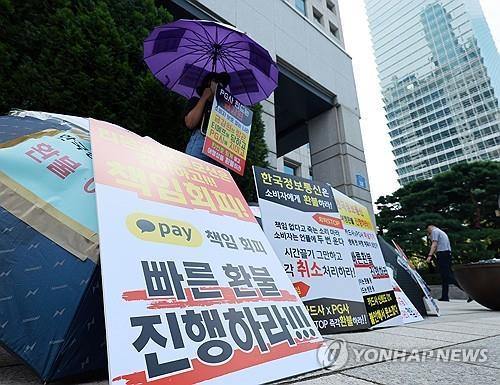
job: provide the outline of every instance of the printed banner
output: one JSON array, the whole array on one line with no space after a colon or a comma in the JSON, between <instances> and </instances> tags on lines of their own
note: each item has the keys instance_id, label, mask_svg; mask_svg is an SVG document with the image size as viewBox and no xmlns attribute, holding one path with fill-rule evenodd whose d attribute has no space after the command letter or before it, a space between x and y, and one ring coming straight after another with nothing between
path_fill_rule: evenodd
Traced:
<instances>
[{"instance_id":1,"label":"printed banner","mask_svg":"<svg viewBox=\"0 0 500 385\"><path fill-rule=\"evenodd\" d=\"M363 297L371 326L378 327L401 325L402 319L385 262L367 208L338 191L332 188L334 196L344 227L343 231L345 235L349 251L356 270L356 274Z\"/></svg>"},{"instance_id":2,"label":"printed banner","mask_svg":"<svg viewBox=\"0 0 500 385\"><path fill-rule=\"evenodd\" d=\"M13 146L0 148L0 171L18 184L29 190L46 202L50 204L66 215L92 231L97 233L97 219L94 211L87 208L95 206L95 197L93 188L92 154L89 141L81 138L72 133L54 130L45 134L40 133L24 140ZM72 196L78 196L82 199L80 204L75 205Z\"/></svg>"},{"instance_id":3,"label":"printed banner","mask_svg":"<svg viewBox=\"0 0 500 385\"><path fill-rule=\"evenodd\" d=\"M398 304L402 318L404 324L416 322L424 320L419 312L405 293L398 284L394 277L394 273L390 267L388 269L391 280L392 285Z\"/></svg>"},{"instance_id":4,"label":"printed banner","mask_svg":"<svg viewBox=\"0 0 500 385\"><path fill-rule=\"evenodd\" d=\"M245 174L244 173L253 115L253 111L249 108L245 106L226 90L219 85L214 98L203 149L203 153L229 169L241 175Z\"/></svg>"},{"instance_id":5,"label":"printed banner","mask_svg":"<svg viewBox=\"0 0 500 385\"><path fill-rule=\"evenodd\" d=\"M252 384L263 383L320 368L316 354L323 340L283 270L279 261L228 171L163 146L147 138L143 138L112 124L91 120L91 137L94 159L106 324L110 383L128 385L151 384L189 384L207 381L219 384Z\"/></svg>"},{"instance_id":6,"label":"printed banner","mask_svg":"<svg viewBox=\"0 0 500 385\"><path fill-rule=\"evenodd\" d=\"M424 303L428 315L433 315L440 316L440 311L439 306L437 305L436 301L432 296L430 289L424 280L416 270L409 260L401 247L393 239L392 241L396 249L399 254L399 256L397 260L399 265L405 269L419 286L422 290L424 294Z\"/></svg>"},{"instance_id":7,"label":"printed banner","mask_svg":"<svg viewBox=\"0 0 500 385\"><path fill-rule=\"evenodd\" d=\"M81 259L92 258L95 262L98 256L96 211L92 209L95 205L94 185L90 142L73 132L52 129L42 131L3 143L0 147L0 195L2 207Z\"/></svg>"},{"instance_id":8,"label":"printed banner","mask_svg":"<svg viewBox=\"0 0 500 385\"><path fill-rule=\"evenodd\" d=\"M353 330L366 329L370 326L355 270L344 236L343 225L329 185L270 170L254 167L254 171L263 227L286 272L293 283L306 308L322 334L330 334Z\"/></svg>"}]
</instances>

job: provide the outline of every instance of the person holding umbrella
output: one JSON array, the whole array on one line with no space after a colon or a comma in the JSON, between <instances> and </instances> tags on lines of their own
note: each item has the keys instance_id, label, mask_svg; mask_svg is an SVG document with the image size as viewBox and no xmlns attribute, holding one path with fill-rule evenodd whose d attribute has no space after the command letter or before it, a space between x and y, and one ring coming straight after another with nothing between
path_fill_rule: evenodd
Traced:
<instances>
[{"instance_id":1,"label":"person holding umbrella","mask_svg":"<svg viewBox=\"0 0 500 385\"><path fill-rule=\"evenodd\" d=\"M166 88L189 99L184 117L185 126L193 132L185 152L201 159L212 162L208 157L201 153L204 140L203 132L205 132L210 114L210 109L217 83L221 84L245 106L251 106L269 97L278 85L278 68L268 51L245 33L230 25L204 20L191 20L181 19L155 28L144 41L144 60L153 74Z\"/></svg>"},{"instance_id":2,"label":"person holding umbrella","mask_svg":"<svg viewBox=\"0 0 500 385\"><path fill-rule=\"evenodd\" d=\"M202 153L206 133L211 111L212 102L218 85L226 87L229 82L229 76L226 72L220 73L211 73L207 74L196 91L199 97L195 96L191 97L187 103L184 115L184 124L191 132L191 136L186 148L185 153L211 163L216 164L211 158Z\"/></svg>"}]
</instances>

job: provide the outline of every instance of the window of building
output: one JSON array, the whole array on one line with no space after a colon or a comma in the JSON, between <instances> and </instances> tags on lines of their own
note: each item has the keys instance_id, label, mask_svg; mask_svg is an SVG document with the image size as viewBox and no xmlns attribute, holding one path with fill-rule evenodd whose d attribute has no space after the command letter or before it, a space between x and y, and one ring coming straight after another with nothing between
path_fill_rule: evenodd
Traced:
<instances>
[{"instance_id":1,"label":"window of building","mask_svg":"<svg viewBox=\"0 0 500 385\"><path fill-rule=\"evenodd\" d=\"M295 176L298 176L299 166L298 164L285 160L284 163L284 173Z\"/></svg>"},{"instance_id":2,"label":"window of building","mask_svg":"<svg viewBox=\"0 0 500 385\"><path fill-rule=\"evenodd\" d=\"M306 11L305 0L295 0L295 6L298 11L305 16L306 16Z\"/></svg>"},{"instance_id":3,"label":"window of building","mask_svg":"<svg viewBox=\"0 0 500 385\"><path fill-rule=\"evenodd\" d=\"M315 8L313 6L313 17L316 22L322 25L323 25L323 14Z\"/></svg>"},{"instance_id":4,"label":"window of building","mask_svg":"<svg viewBox=\"0 0 500 385\"><path fill-rule=\"evenodd\" d=\"M335 14L336 14L336 9L335 5L332 1L328 0L326 0L326 5L328 10Z\"/></svg>"},{"instance_id":5,"label":"window of building","mask_svg":"<svg viewBox=\"0 0 500 385\"><path fill-rule=\"evenodd\" d=\"M330 32L335 38L339 39L339 29L335 25L330 22L329 25Z\"/></svg>"}]
</instances>

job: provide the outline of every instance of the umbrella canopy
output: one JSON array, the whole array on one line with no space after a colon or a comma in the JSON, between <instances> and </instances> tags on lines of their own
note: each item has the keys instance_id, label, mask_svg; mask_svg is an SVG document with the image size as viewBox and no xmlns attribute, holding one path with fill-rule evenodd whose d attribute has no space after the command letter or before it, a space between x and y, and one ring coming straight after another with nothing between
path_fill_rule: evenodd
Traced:
<instances>
[{"instance_id":1,"label":"umbrella canopy","mask_svg":"<svg viewBox=\"0 0 500 385\"><path fill-rule=\"evenodd\" d=\"M44 383L66 377L106 368L106 348L100 270L99 266L91 259L81 260L6 209L6 200L3 194L0 203L0 345L15 355L33 369ZM64 132L72 126L59 119L38 119L23 113L24 117L18 116L0 116L0 144L29 135L35 135L44 130L56 130ZM79 197L61 189L51 202L66 199L77 205L85 204ZM27 174L42 186L45 180L38 175ZM0 171L5 172L6 161L0 163ZM84 210L95 210L95 203ZM40 164L40 172L44 173L45 167ZM33 136L41 138L52 138L49 136ZM19 166L19 175L24 172ZM88 166L92 167L89 159Z\"/></svg>"},{"instance_id":2,"label":"umbrella canopy","mask_svg":"<svg viewBox=\"0 0 500 385\"><path fill-rule=\"evenodd\" d=\"M236 96L244 105L252 105L267 98L277 86L278 76L278 69L268 51L254 41L243 32L231 26L211 21L181 19L171 23L155 28L144 42L144 59L152 73L169 89L187 98L198 96L196 90L206 75L212 72L219 73L227 73L230 79L227 87L230 93Z\"/></svg>"}]
</instances>

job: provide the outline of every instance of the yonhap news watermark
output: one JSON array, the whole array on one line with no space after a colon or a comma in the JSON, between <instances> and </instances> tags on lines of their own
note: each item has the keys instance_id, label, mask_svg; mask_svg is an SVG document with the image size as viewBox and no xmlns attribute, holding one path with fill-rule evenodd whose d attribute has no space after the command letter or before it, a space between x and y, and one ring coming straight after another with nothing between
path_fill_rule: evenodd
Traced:
<instances>
[{"instance_id":1,"label":"yonhap news watermark","mask_svg":"<svg viewBox=\"0 0 500 385\"><path fill-rule=\"evenodd\" d=\"M324 342L322 346L318 351L318 361L325 367L331 370L339 370L356 363L370 364L387 361L397 361L407 363L420 363L428 361L440 362L481 363L488 362L488 349L484 348L465 348L457 347L439 348L430 350L412 349L403 349L395 350L371 347L366 348L351 344L341 338Z\"/></svg>"}]
</instances>

